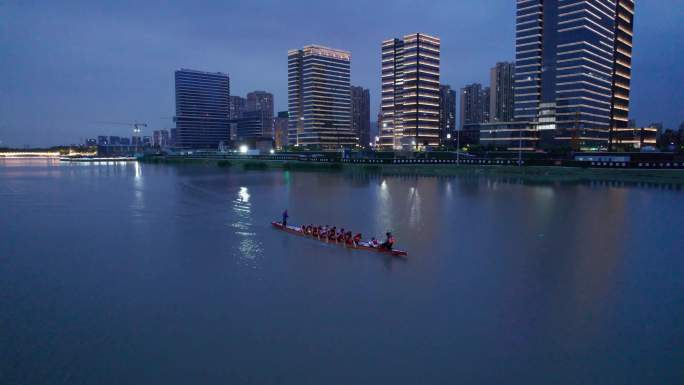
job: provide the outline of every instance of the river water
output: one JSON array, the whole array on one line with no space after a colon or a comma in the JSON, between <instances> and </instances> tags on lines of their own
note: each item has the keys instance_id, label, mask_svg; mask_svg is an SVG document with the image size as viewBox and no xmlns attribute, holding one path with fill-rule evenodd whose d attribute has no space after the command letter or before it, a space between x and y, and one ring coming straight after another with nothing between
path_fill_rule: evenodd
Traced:
<instances>
[{"instance_id":1,"label":"river water","mask_svg":"<svg viewBox=\"0 0 684 385\"><path fill-rule=\"evenodd\" d=\"M69 164L46 160L0 160L0 383L7 384L388 384L522 383L547 384L684 384L684 193L678 187L587 183L531 183L483 176L441 177L386 176L358 173L263 171L241 171L197 165L170 166L129 163ZM287 207L291 222L331 224L378 237L389 229L397 236L398 247L410 251L405 260L328 245L276 231L269 225Z\"/></svg>"}]
</instances>

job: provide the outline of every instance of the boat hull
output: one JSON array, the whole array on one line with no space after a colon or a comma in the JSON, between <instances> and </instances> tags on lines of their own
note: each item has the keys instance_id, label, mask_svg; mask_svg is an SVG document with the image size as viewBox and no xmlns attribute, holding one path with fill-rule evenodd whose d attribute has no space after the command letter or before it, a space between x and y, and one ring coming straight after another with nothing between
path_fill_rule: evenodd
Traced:
<instances>
[{"instance_id":1,"label":"boat hull","mask_svg":"<svg viewBox=\"0 0 684 385\"><path fill-rule=\"evenodd\" d=\"M308 234L306 234L296 228L290 226L284 227L281 222L271 222L272 226L282 231L296 235L317 240L321 242L339 245L350 249L361 250L383 254L399 257L407 257L408 253L406 251L394 249L390 251L391 250L382 249L377 247L373 247L362 245L351 245L344 242L339 242L325 238L321 238Z\"/></svg>"}]
</instances>

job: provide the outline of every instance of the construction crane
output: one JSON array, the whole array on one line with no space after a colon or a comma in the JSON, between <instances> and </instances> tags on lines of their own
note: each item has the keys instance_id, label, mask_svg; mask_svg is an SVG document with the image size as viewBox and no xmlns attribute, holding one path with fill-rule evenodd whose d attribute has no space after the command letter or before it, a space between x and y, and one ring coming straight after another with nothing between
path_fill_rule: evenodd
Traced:
<instances>
[{"instance_id":1,"label":"construction crane","mask_svg":"<svg viewBox=\"0 0 684 385\"><path fill-rule=\"evenodd\" d=\"M138 136L141 132L141 127L145 127L149 126L145 123L139 123L136 121L131 123L129 122L122 122L103 121L99 121L94 123L100 124L119 125L132 126L133 130L134 136Z\"/></svg>"}]
</instances>

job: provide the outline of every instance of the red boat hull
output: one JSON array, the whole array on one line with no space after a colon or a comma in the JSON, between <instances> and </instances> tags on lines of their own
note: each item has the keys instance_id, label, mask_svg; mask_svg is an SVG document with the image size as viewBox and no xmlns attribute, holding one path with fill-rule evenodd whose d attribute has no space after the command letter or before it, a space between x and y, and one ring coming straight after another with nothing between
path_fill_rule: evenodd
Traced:
<instances>
[{"instance_id":1,"label":"red boat hull","mask_svg":"<svg viewBox=\"0 0 684 385\"><path fill-rule=\"evenodd\" d=\"M390 251L376 247L372 247L361 245L352 245L342 242L333 241L326 238L315 237L312 235L304 233L290 226L284 228L281 222L271 222L274 227L282 231L296 235L313 239L317 240L321 242L335 244L346 247L352 249L358 250L362 250L395 256L396 257L405 257L409 254L405 251L394 249Z\"/></svg>"}]
</instances>

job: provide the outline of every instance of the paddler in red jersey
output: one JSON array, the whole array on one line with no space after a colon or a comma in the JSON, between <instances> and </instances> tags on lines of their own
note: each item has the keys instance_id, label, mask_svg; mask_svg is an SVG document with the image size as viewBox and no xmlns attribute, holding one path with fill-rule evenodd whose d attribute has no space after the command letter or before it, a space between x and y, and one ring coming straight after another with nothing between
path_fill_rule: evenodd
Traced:
<instances>
[{"instance_id":1,"label":"paddler in red jersey","mask_svg":"<svg viewBox=\"0 0 684 385\"><path fill-rule=\"evenodd\" d=\"M357 233L353 238L353 242L354 246L358 246L358 245L362 238L362 234L361 233Z\"/></svg>"}]
</instances>

